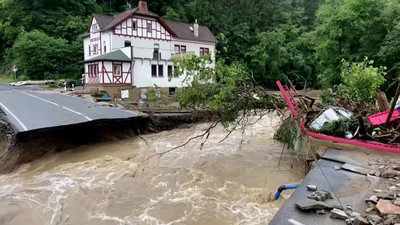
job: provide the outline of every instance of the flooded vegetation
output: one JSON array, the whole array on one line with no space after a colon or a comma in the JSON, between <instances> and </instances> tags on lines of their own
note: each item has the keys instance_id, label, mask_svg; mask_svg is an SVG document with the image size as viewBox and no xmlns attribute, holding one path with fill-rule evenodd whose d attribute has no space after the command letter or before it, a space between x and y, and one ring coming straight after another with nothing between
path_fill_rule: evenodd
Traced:
<instances>
[{"instance_id":1,"label":"flooded vegetation","mask_svg":"<svg viewBox=\"0 0 400 225\"><path fill-rule=\"evenodd\" d=\"M296 183L300 182L305 173L304 163L298 160L285 151L278 167L282 149L282 145L273 141L273 134L280 121L276 114L270 114L245 131L243 141L241 131L233 132L225 142L219 143L227 134L221 125L215 128L201 150L200 145L204 140L198 139L183 147L159 157L152 158L148 163L142 165L134 176L134 172L140 163L148 156L165 151L184 142L191 137L202 132L210 124L199 124L194 126L135 137L113 142L82 146L68 151L48 155L31 163L22 165L14 172L0 176L0 224L119 224L267 224L292 192L284 192L280 201L272 201L272 195L281 184Z\"/></svg>"}]
</instances>

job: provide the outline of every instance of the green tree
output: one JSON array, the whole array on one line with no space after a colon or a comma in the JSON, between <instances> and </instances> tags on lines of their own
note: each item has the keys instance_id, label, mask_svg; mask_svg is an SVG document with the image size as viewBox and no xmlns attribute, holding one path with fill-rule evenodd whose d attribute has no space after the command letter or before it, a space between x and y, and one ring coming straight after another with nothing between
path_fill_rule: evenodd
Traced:
<instances>
[{"instance_id":1,"label":"green tree","mask_svg":"<svg viewBox=\"0 0 400 225\"><path fill-rule=\"evenodd\" d=\"M361 61L364 56L369 56L373 59L377 58L381 43L386 34L385 28L382 22L381 15L385 0L327 0L319 9L317 13L318 25L315 32L316 48L316 56L318 63L318 69L322 83L327 87L341 83L340 68L342 59L353 61Z\"/></svg>"},{"instance_id":2,"label":"green tree","mask_svg":"<svg viewBox=\"0 0 400 225\"><path fill-rule=\"evenodd\" d=\"M10 51L14 62L20 67L21 75L25 75L33 79L41 79L55 77L62 75L68 75L68 73L75 72L65 65L67 65L72 62L78 65L78 59L72 57L76 57L72 52L79 52L79 50L72 48L65 39L55 38L51 37L40 31L22 32Z\"/></svg>"},{"instance_id":3,"label":"green tree","mask_svg":"<svg viewBox=\"0 0 400 225\"><path fill-rule=\"evenodd\" d=\"M236 62L230 66L225 65L224 61L218 61L214 68L209 66L212 62L210 55L203 57L199 57L193 54L186 57L180 57L174 58L174 63L177 67L176 73L181 76L185 76L186 80L191 81L190 86L184 89L182 93L178 96L179 100L181 106L195 110L205 110L214 112L219 115L220 119L223 124L228 125L235 121L239 115L246 116L258 109L264 110L268 108L273 108L280 103L273 97L268 95L263 88L255 84L245 66Z\"/></svg>"},{"instance_id":4,"label":"green tree","mask_svg":"<svg viewBox=\"0 0 400 225\"><path fill-rule=\"evenodd\" d=\"M389 86L396 87L395 83L400 82L400 0L389 0L386 4L383 13L383 19L387 34L384 39L380 49L378 62L387 66L388 68L388 74Z\"/></svg>"},{"instance_id":5,"label":"green tree","mask_svg":"<svg viewBox=\"0 0 400 225\"><path fill-rule=\"evenodd\" d=\"M181 19L178 13L175 12L173 8L169 7L168 6L166 13L167 14L163 17L166 19L176 21L180 21Z\"/></svg>"},{"instance_id":6,"label":"green tree","mask_svg":"<svg viewBox=\"0 0 400 225\"><path fill-rule=\"evenodd\" d=\"M385 82L386 67L374 67L373 65L374 61L370 60L366 57L365 57L364 61L360 62L352 63L345 61L342 62L341 75L343 82L344 83L339 85L339 89L341 93L345 94L350 97L350 99L356 102L374 103L376 99L377 94L381 85Z\"/></svg>"}]
</instances>

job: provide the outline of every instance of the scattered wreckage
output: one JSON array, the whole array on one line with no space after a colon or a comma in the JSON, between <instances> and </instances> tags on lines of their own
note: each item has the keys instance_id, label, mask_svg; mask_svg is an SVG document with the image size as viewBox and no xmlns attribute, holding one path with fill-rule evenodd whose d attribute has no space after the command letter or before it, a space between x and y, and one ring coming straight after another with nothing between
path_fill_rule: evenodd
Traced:
<instances>
[{"instance_id":1,"label":"scattered wreckage","mask_svg":"<svg viewBox=\"0 0 400 225\"><path fill-rule=\"evenodd\" d=\"M41 85L50 84L54 84L57 82L54 80L41 80L37 81L29 80L27 81L21 81L10 83L11 86L15 86L32 85Z\"/></svg>"},{"instance_id":2,"label":"scattered wreckage","mask_svg":"<svg viewBox=\"0 0 400 225\"><path fill-rule=\"evenodd\" d=\"M398 183L396 186L392 186L387 190L381 190L377 189L375 190L376 194L365 200L368 207L365 211L365 213L361 213L354 210L350 204L344 207L337 203L332 196L330 192L322 190L320 191L313 191L304 199L295 204L296 208L302 211L312 211L317 214L329 214L331 218L335 219L344 220L348 224L366 225L370 224L374 225L381 224L387 225L394 224L396 225L400 223L400 188Z\"/></svg>"},{"instance_id":3,"label":"scattered wreckage","mask_svg":"<svg viewBox=\"0 0 400 225\"><path fill-rule=\"evenodd\" d=\"M299 120L301 131L307 136L330 141L352 145L365 148L397 153L400 153L400 106L397 105L400 94L400 84L397 90L392 105L389 107L386 97L382 98L382 93L378 93L378 102L380 113L370 115L366 118L360 115L355 116L352 112L342 107L330 106L323 109L318 108L315 103L316 99L303 95L297 94L292 84L290 90L287 85L283 85L277 80L277 84L294 118ZM325 133L321 131L325 125L337 121L341 121L352 117L356 119L356 129L347 131L334 135Z\"/></svg>"}]
</instances>

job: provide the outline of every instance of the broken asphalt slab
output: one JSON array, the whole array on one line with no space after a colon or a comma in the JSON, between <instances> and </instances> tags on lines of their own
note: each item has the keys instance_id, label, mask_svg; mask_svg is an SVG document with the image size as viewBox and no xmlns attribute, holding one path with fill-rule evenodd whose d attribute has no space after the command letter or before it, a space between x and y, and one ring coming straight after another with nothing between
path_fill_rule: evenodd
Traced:
<instances>
[{"instance_id":1,"label":"broken asphalt slab","mask_svg":"<svg viewBox=\"0 0 400 225\"><path fill-rule=\"evenodd\" d=\"M365 175L370 174L374 174L375 172L374 170L367 168L355 165L349 163L345 163L345 164L341 166L341 169L353 172L358 173Z\"/></svg>"},{"instance_id":2,"label":"broken asphalt slab","mask_svg":"<svg viewBox=\"0 0 400 225\"><path fill-rule=\"evenodd\" d=\"M313 193L305 187L310 184L317 185L319 190L325 190L331 193L333 198L331 205L341 205L337 199L338 196L343 206L351 205L355 212L365 212L367 206L364 199L368 199L379 181L379 178L373 177L368 177L368 181L365 175L343 170L335 170L334 166L342 166L343 163L324 159L321 157L317 164L307 175L291 197L286 202L281 208L270 223L272 225L283 225L290 224L287 220L293 219L303 224L312 225L331 224L333 225L346 223L342 220L330 218L329 214L317 214L314 212L303 211L296 207L296 203L301 203L309 195ZM326 151L333 157L335 153L330 153L330 149ZM342 152L341 157L345 156Z\"/></svg>"}]
</instances>

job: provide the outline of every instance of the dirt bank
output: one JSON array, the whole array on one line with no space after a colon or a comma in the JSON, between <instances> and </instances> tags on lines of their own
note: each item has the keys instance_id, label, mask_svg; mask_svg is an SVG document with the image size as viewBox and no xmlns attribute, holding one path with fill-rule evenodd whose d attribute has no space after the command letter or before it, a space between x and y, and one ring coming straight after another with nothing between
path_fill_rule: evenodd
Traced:
<instances>
[{"instance_id":1,"label":"dirt bank","mask_svg":"<svg viewBox=\"0 0 400 225\"><path fill-rule=\"evenodd\" d=\"M14 154L12 154L12 150L15 146L16 140L16 136L13 129L6 116L4 112L0 109L0 172L3 171L8 172L12 169L11 165L15 165L18 160L18 156Z\"/></svg>"},{"instance_id":2,"label":"dirt bank","mask_svg":"<svg viewBox=\"0 0 400 225\"><path fill-rule=\"evenodd\" d=\"M99 121L75 125L48 129L38 130L15 134L3 112L0 122L0 173L6 173L11 171L21 164L30 162L50 152L56 152L71 149L83 145L120 140L133 136L145 128L147 119L143 118L132 120L125 120L109 122L107 121Z\"/></svg>"},{"instance_id":3,"label":"dirt bank","mask_svg":"<svg viewBox=\"0 0 400 225\"><path fill-rule=\"evenodd\" d=\"M173 129L185 124L192 124L201 121L206 121L197 116L194 116L190 113L173 113L153 114L149 116L129 121L125 120L109 122L103 121L82 124L70 126L39 130L16 134L3 112L1 112L0 117L0 173L7 173L11 171L21 164L33 161L50 152L57 152L74 148L82 145L99 143L120 140L135 136L139 133L154 133Z\"/></svg>"}]
</instances>

